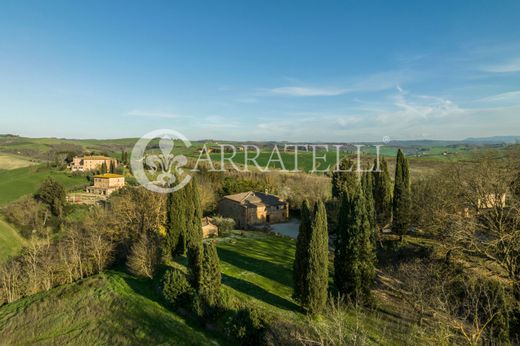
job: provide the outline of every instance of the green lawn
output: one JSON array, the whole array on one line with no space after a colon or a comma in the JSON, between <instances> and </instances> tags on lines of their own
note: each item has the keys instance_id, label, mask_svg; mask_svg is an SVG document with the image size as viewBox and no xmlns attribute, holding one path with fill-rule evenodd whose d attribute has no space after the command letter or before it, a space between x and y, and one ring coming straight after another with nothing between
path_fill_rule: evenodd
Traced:
<instances>
[{"instance_id":1,"label":"green lawn","mask_svg":"<svg viewBox=\"0 0 520 346\"><path fill-rule=\"evenodd\" d=\"M189 324L182 318L168 310L159 303L159 297L152 287L150 283L119 272L110 272L100 274L76 283L59 287L18 301L0 308L0 345L23 345L42 344L63 345L67 344L84 345L214 345L223 343L195 327Z\"/></svg>"},{"instance_id":2,"label":"green lawn","mask_svg":"<svg viewBox=\"0 0 520 346\"><path fill-rule=\"evenodd\" d=\"M292 270L295 247L295 241L289 238L263 234L258 232L243 232L247 237L218 242L218 254L221 261L222 283L235 291L245 299L252 299L267 308L271 309L275 307L277 311L285 315L292 315L298 312L299 308L292 298Z\"/></svg>"},{"instance_id":3,"label":"green lawn","mask_svg":"<svg viewBox=\"0 0 520 346\"><path fill-rule=\"evenodd\" d=\"M72 176L65 172L54 171L41 165L8 170L0 170L0 206L4 205L13 201L24 195L35 193L38 189L43 180L50 176L63 184L67 189L71 189L77 187L88 184L88 182L85 177L77 176Z\"/></svg>"},{"instance_id":4,"label":"green lawn","mask_svg":"<svg viewBox=\"0 0 520 346\"><path fill-rule=\"evenodd\" d=\"M292 271L295 248L295 239L260 232L234 231L234 238L224 238L219 240L217 245L221 266L223 287L239 297L244 301L248 301L264 309L268 314L299 323L305 318L296 302L292 298ZM429 344L424 335L417 333L407 319L402 319L395 307L380 300L373 311L366 310L356 311L352 308L347 315L348 321L352 321L352 325L348 332L353 334L355 329L364 335L367 345L425 345ZM332 263L328 266L332 270Z\"/></svg>"},{"instance_id":5,"label":"green lawn","mask_svg":"<svg viewBox=\"0 0 520 346\"><path fill-rule=\"evenodd\" d=\"M0 264L4 261L10 256L17 254L20 250L23 245L24 245L25 241L14 228L4 221L5 220L0 219Z\"/></svg>"}]
</instances>

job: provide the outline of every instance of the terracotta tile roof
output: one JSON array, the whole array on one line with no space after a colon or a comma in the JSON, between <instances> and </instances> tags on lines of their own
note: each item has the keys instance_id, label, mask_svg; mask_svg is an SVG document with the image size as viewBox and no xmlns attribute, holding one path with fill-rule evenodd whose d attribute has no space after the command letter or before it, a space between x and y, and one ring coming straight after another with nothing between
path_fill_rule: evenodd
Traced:
<instances>
[{"instance_id":1,"label":"terracotta tile roof","mask_svg":"<svg viewBox=\"0 0 520 346\"><path fill-rule=\"evenodd\" d=\"M104 156L85 156L81 159L86 160L115 160L115 159L110 157Z\"/></svg>"},{"instance_id":2,"label":"terracotta tile roof","mask_svg":"<svg viewBox=\"0 0 520 346\"><path fill-rule=\"evenodd\" d=\"M226 196L224 198L241 204L262 205L273 206L280 205L284 205L285 201L274 195L266 194L265 193L248 191L249 192L245 192Z\"/></svg>"}]
</instances>

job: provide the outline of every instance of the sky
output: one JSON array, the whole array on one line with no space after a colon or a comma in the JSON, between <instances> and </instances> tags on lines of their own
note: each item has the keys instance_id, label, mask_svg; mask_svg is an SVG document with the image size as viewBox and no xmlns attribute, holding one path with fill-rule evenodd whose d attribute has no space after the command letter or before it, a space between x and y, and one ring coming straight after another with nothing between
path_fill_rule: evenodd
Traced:
<instances>
[{"instance_id":1,"label":"sky","mask_svg":"<svg viewBox=\"0 0 520 346\"><path fill-rule=\"evenodd\" d=\"M97 138L139 137L154 129L175 129L190 139L320 141L327 142L380 141L385 137L392 139L451 139L503 135L520 135L520 1L285 1L197 1L116 1L112 0L94 1L0 1L0 132L36 137Z\"/></svg>"}]
</instances>

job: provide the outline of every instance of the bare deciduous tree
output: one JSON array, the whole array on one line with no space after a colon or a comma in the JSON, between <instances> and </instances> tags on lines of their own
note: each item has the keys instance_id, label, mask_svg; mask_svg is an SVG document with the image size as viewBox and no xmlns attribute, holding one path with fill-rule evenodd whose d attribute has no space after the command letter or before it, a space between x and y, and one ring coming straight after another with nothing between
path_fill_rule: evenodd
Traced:
<instances>
[{"instance_id":1,"label":"bare deciduous tree","mask_svg":"<svg viewBox=\"0 0 520 346\"><path fill-rule=\"evenodd\" d=\"M160 259L159 242L157 234L149 232L145 232L140 235L139 239L135 242L131 248L129 256L128 255L127 266L132 274L139 276L149 278L153 278L154 273Z\"/></svg>"}]
</instances>

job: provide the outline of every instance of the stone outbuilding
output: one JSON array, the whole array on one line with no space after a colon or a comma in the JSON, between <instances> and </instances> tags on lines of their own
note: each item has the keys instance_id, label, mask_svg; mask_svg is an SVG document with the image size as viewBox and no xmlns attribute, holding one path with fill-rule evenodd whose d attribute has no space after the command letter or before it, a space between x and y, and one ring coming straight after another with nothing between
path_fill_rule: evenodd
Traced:
<instances>
[{"instance_id":1,"label":"stone outbuilding","mask_svg":"<svg viewBox=\"0 0 520 346\"><path fill-rule=\"evenodd\" d=\"M202 220L202 224L203 238L215 237L218 236L218 226L214 224L212 219L208 217L204 217Z\"/></svg>"},{"instance_id":2,"label":"stone outbuilding","mask_svg":"<svg viewBox=\"0 0 520 346\"><path fill-rule=\"evenodd\" d=\"M287 202L277 196L259 192L248 191L223 197L219 202L218 210L220 215L224 217L231 218L235 221L237 229L245 229L251 226L256 226L266 224L271 224L285 222L289 219L289 206Z\"/></svg>"}]
</instances>

